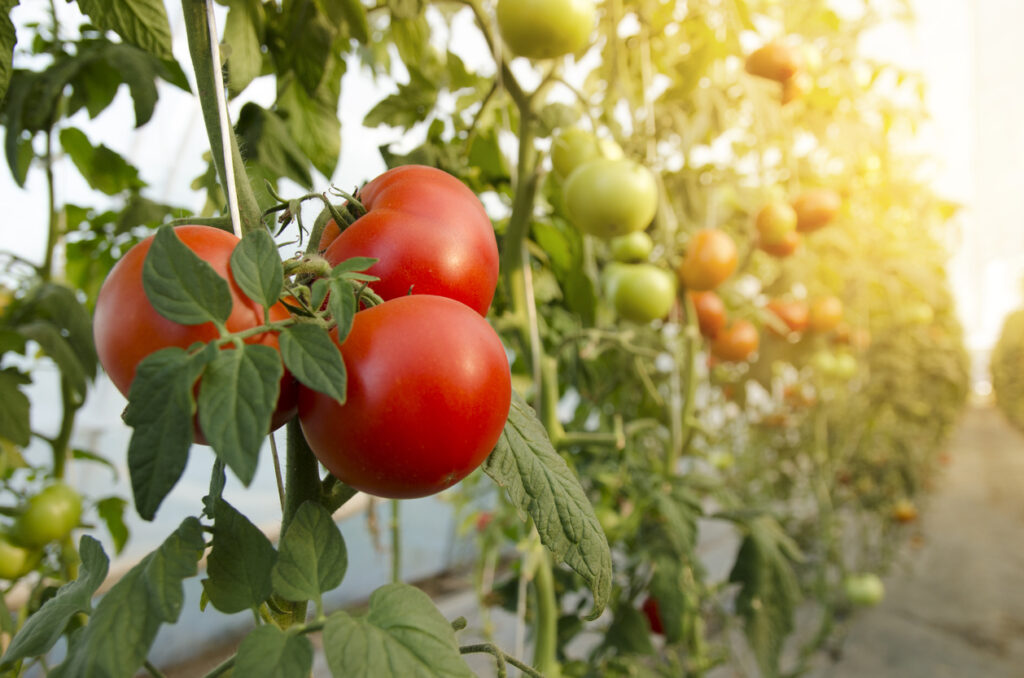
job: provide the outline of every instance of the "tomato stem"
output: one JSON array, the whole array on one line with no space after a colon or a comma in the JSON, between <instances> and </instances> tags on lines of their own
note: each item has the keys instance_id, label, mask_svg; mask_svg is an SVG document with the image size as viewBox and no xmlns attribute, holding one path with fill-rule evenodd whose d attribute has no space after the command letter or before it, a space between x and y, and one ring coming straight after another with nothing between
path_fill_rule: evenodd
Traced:
<instances>
[{"instance_id":1,"label":"tomato stem","mask_svg":"<svg viewBox=\"0 0 1024 678\"><path fill-rule=\"evenodd\" d=\"M400 504L398 500L391 500L391 518L390 522L391 542L391 564L392 568L391 577L393 583L399 583L402 581L401 572L401 536L400 513Z\"/></svg>"},{"instance_id":2,"label":"tomato stem","mask_svg":"<svg viewBox=\"0 0 1024 678\"><path fill-rule=\"evenodd\" d=\"M547 678L557 678L560 674L560 666L557 660L557 625L559 614L558 603L554 586L554 579L550 557L546 550L541 549L533 581L537 599L537 619L535 631L534 665L541 674Z\"/></svg>"}]
</instances>

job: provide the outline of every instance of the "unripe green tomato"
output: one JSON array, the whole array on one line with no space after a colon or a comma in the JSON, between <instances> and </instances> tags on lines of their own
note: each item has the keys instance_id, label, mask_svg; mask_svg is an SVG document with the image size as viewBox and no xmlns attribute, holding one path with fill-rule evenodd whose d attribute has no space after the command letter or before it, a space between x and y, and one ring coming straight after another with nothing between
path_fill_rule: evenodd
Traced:
<instances>
[{"instance_id":1,"label":"unripe green tomato","mask_svg":"<svg viewBox=\"0 0 1024 678\"><path fill-rule=\"evenodd\" d=\"M617 281L612 299L616 311L621 317L639 323L646 323L656 319L664 318L670 312L676 297L676 280L672 274L652 264L624 264Z\"/></svg>"},{"instance_id":2,"label":"unripe green tomato","mask_svg":"<svg viewBox=\"0 0 1024 678\"><path fill-rule=\"evenodd\" d=\"M811 363L814 370L820 375L824 377L832 377L836 376L838 368L838 364L836 356L831 351L823 350L819 350L812 356Z\"/></svg>"},{"instance_id":3,"label":"unripe green tomato","mask_svg":"<svg viewBox=\"0 0 1024 678\"><path fill-rule=\"evenodd\" d=\"M602 269L600 278L601 288L605 298L611 302L614 300L619 281L622 273L628 268L628 264L621 262L611 262Z\"/></svg>"},{"instance_id":4,"label":"unripe green tomato","mask_svg":"<svg viewBox=\"0 0 1024 678\"><path fill-rule=\"evenodd\" d=\"M878 576L871 573L859 575L848 575L844 581L844 591L849 601L855 605L872 606L879 604L884 598L885 593L884 584Z\"/></svg>"},{"instance_id":5,"label":"unripe green tomato","mask_svg":"<svg viewBox=\"0 0 1024 678\"><path fill-rule=\"evenodd\" d=\"M497 0L497 20L500 33L505 42L514 54L534 59L547 59L578 52L588 45L595 22L595 8L593 0Z\"/></svg>"},{"instance_id":6,"label":"unripe green tomato","mask_svg":"<svg viewBox=\"0 0 1024 678\"><path fill-rule=\"evenodd\" d=\"M568 177L580 164L599 158L620 159L624 156L622 150L614 140L603 138L599 139L592 132L579 128L568 128L556 135L553 141L551 151L552 164L555 171L562 178Z\"/></svg>"},{"instance_id":7,"label":"unripe green tomato","mask_svg":"<svg viewBox=\"0 0 1024 678\"><path fill-rule=\"evenodd\" d=\"M616 261L625 262L632 262L645 261L652 252L654 245L652 238L645 231L636 231L632 233L614 238L609 243L612 256Z\"/></svg>"},{"instance_id":8,"label":"unripe green tomato","mask_svg":"<svg viewBox=\"0 0 1024 678\"><path fill-rule=\"evenodd\" d=\"M777 246L786 242L796 230L797 222L797 215L795 210L788 204L784 202L769 202L763 206L756 216L755 224L759 235L760 242L769 246Z\"/></svg>"},{"instance_id":9,"label":"unripe green tomato","mask_svg":"<svg viewBox=\"0 0 1024 678\"><path fill-rule=\"evenodd\" d=\"M835 376L839 379L845 380L851 378L856 374L857 368L857 362L855 357L849 353L845 352L840 352L835 357Z\"/></svg>"},{"instance_id":10,"label":"unripe green tomato","mask_svg":"<svg viewBox=\"0 0 1024 678\"><path fill-rule=\"evenodd\" d=\"M658 189L654 174L646 167L630 160L601 158L584 163L575 169L564 184L565 205L571 220L584 233L607 239L645 229L655 216L658 203Z\"/></svg>"},{"instance_id":11,"label":"unripe green tomato","mask_svg":"<svg viewBox=\"0 0 1024 678\"><path fill-rule=\"evenodd\" d=\"M15 580L32 571L40 559L42 553L37 550L22 547L13 543L4 535L0 534L0 579Z\"/></svg>"},{"instance_id":12,"label":"unripe green tomato","mask_svg":"<svg viewBox=\"0 0 1024 678\"><path fill-rule=\"evenodd\" d=\"M50 542L63 539L78 525L82 510L81 496L72 488L61 482L56 482L29 499L26 509L18 518L15 525L15 536L19 542L28 546L40 547Z\"/></svg>"}]
</instances>

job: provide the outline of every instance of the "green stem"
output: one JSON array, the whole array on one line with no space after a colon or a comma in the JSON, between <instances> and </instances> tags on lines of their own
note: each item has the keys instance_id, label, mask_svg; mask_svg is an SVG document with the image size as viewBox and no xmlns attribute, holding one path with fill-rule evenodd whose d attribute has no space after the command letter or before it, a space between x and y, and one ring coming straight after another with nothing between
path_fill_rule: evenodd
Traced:
<instances>
[{"instance_id":1,"label":"green stem","mask_svg":"<svg viewBox=\"0 0 1024 678\"><path fill-rule=\"evenodd\" d=\"M391 563L392 569L391 578L393 583L399 583L402 581L401 574L401 540L400 517L400 504L398 500L391 500L391 519L390 523L391 541Z\"/></svg>"},{"instance_id":2,"label":"green stem","mask_svg":"<svg viewBox=\"0 0 1024 678\"><path fill-rule=\"evenodd\" d=\"M57 435L51 442L53 457L53 476L59 479L64 478L69 449L69 444L76 413L80 405L76 402L75 397L67 378L61 375L61 395L63 411L61 424Z\"/></svg>"},{"instance_id":3,"label":"green stem","mask_svg":"<svg viewBox=\"0 0 1024 678\"><path fill-rule=\"evenodd\" d=\"M537 600L537 611L535 632L534 665L539 672L548 678L557 678L560 674L560 666L557 660L557 626L559 614L551 560L547 552L542 550L533 581Z\"/></svg>"},{"instance_id":4,"label":"green stem","mask_svg":"<svg viewBox=\"0 0 1024 678\"><path fill-rule=\"evenodd\" d=\"M680 457L686 454L692 441L694 430L693 424L696 405L698 344L700 335L694 305L689 295L684 293L683 297L685 306L686 318L683 335L684 339L683 344L686 354L686 373L681 395L685 398L682 411L678 414L675 407L670 415L673 426L673 442L666 460L666 475L674 476ZM682 358L679 351L679 343L676 339L676 361L675 369L677 374Z\"/></svg>"},{"instance_id":5,"label":"green stem","mask_svg":"<svg viewBox=\"0 0 1024 678\"><path fill-rule=\"evenodd\" d=\"M482 643L471 645L463 646L459 648L461 654L484 653L488 653L495 657L497 665L497 674L499 678L504 678L507 674L505 663L510 664L532 678L546 678L543 674L512 656L507 654L495 645L488 643Z\"/></svg>"},{"instance_id":6,"label":"green stem","mask_svg":"<svg viewBox=\"0 0 1024 678\"><path fill-rule=\"evenodd\" d=\"M182 0L182 4L190 53L196 76L198 95L210 144L212 157L222 184L225 188L229 181L233 181L237 194L242 233L264 227L260 208L246 174L242 169L244 165L235 136L231 133L226 140L222 137L216 93L217 85L210 43L211 32L206 13L206 0ZM228 176L224 162L224 143L228 143L234 169L233 177Z\"/></svg>"},{"instance_id":7,"label":"green stem","mask_svg":"<svg viewBox=\"0 0 1024 678\"><path fill-rule=\"evenodd\" d=\"M558 363L556 358L544 355L541 360L541 381L542 387L540 395L540 410L543 423L553 444L558 447L566 436L566 433L557 415L557 406L559 399L558 370Z\"/></svg>"},{"instance_id":8,"label":"green stem","mask_svg":"<svg viewBox=\"0 0 1024 678\"><path fill-rule=\"evenodd\" d=\"M41 268L42 279L47 281L52 279L54 254L60 234L56 204L55 183L54 179L52 146L53 142L53 132L52 127L46 130L46 144L44 162L48 193L48 211L49 217L47 243L43 264Z\"/></svg>"}]
</instances>

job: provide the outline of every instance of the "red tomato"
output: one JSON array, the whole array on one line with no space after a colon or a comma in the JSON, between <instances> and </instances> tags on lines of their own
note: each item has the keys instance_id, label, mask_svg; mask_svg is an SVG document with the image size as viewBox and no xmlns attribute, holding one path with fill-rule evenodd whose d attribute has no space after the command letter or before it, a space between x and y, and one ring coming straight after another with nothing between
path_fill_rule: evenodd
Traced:
<instances>
[{"instance_id":1,"label":"red tomato","mask_svg":"<svg viewBox=\"0 0 1024 678\"><path fill-rule=\"evenodd\" d=\"M696 313L700 330L705 337L714 338L724 327L726 323L726 308L720 297L713 291L689 292Z\"/></svg>"},{"instance_id":2,"label":"red tomato","mask_svg":"<svg viewBox=\"0 0 1024 678\"><path fill-rule=\"evenodd\" d=\"M329 222L320 242L326 258L333 266L351 257L373 257L380 260L367 271L382 279L370 287L385 300L415 294L425 294L449 297L467 305L486 316L498 281L499 257L493 226L480 201L473 192L455 177L432 167L408 165L389 170L365 185L357 195L368 212L339 234L335 221Z\"/></svg>"},{"instance_id":3,"label":"red tomato","mask_svg":"<svg viewBox=\"0 0 1024 678\"><path fill-rule=\"evenodd\" d=\"M142 287L142 267L154 238L150 237L131 248L111 270L98 295L93 322L96 347L101 364L119 391L127 397L138 364L149 354L167 347L187 348L195 342L207 342L218 338L219 334L212 322L199 325L182 325L165 318L152 307ZM234 306L225 326L233 333L263 325L263 307L245 295L235 282L230 271L230 257L239 239L232 234L213 227L198 225L176 226L175 233L180 240L228 282ZM279 398L273 417L272 430L278 428L294 416L296 409L295 381L286 370L281 380ZM268 332L245 339L247 343L258 343L278 348L277 333ZM289 318L288 310L278 302L270 310L271 322ZM206 444L196 422L195 441L201 444Z\"/></svg>"},{"instance_id":4,"label":"red tomato","mask_svg":"<svg viewBox=\"0 0 1024 678\"><path fill-rule=\"evenodd\" d=\"M648 621L652 632L659 635L664 635L664 630L657 601L652 597L647 597L643 603L641 609Z\"/></svg>"},{"instance_id":5,"label":"red tomato","mask_svg":"<svg viewBox=\"0 0 1024 678\"><path fill-rule=\"evenodd\" d=\"M731 362L739 362L747 360L759 347L759 335L755 326L747 320L740 319L736 321L728 328L720 332L712 342L711 351L713 355L721 360Z\"/></svg>"},{"instance_id":6,"label":"red tomato","mask_svg":"<svg viewBox=\"0 0 1024 678\"><path fill-rule=\"evenodd\" d=\"M780 258L786 257L794 253L800 245L801 239L799 233L794 231L790 233L782 240L776 243L770 243L762 241L758 243L759 247L770 255Z\"/></svg>"},{"instance_id":7,"label":"red tomato","mask_svg":"<svg viewBox=\"0 0 1024 678\"><path fill-rule=\"evenodd\" d=\"M821 333L828 332L838 327L843 317L843 305L841 300L833 295L815 299L810 306L809 315L809 327L812 331Z\"/></svg>"},{"instance_id":8,"label":"red tomato","mask_svg":"<svg viewBox=\"0 0 1024 678\"><path fill-rule=\"evenodd\" d=\"M791 332L802 332L807 328L809 320L809 310L808 306L805 302L797 300L787 301L780 299L773 299L765 306L774 313L784 322Z\"/></svg>"},{"instance_id":9,"label":"red tomato","mask_svg":"<svg viewBox=\"0 0 1024 678\"><path fill-rule=\"evenodd\" d=\"M726 232L716 229L702 229L694 235L687 248L686 254L678 270L684 286L690 290L704 291L713 289L726 280L735 271L738 261L737 249L734 241Z\"/></svg>"},{"instance_id":10,"label":"red tomato","mask_svg":"<svg viewBox=\"0 0 1024 678\"><path fill-rule=\"evenodd\" d=\"M511 378L506 352L498 336L481 316L451 299L429 295L400 297L357 313L350 333L341 348L348 371L347 400L343 406L324 394L299 386L299 419L312 451L334 476L355 488L380 497L407 498L426 496L450 487L479 466L491 451L502 432L510 408Z\"/></svg>"}]
</instances>

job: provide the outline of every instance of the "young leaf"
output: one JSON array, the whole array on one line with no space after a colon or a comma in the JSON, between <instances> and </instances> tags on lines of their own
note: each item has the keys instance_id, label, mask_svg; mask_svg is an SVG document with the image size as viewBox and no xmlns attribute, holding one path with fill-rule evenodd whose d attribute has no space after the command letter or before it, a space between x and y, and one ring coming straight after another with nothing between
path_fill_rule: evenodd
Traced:
<instances>
[{"instance_id":1,"label":"young leaf","mask_svg":"<svg viewBox=\"0 0 1024 678\"><path fill-rule=\"evenodd\" d=\"M13 368L8 368L0 371L0 402L4 403L0 410L0 436L22 447L28 446L31 441L31 435L29 415L30 403L26 395L20 390L19 386L29 383L29 379Z\"/></svg>"},{"instance_id":2,"label":"young leaf","mask_svg":"<svg viewBox=\"0 0 1024 678\"><path fill-rule=\"evenodd\" d=\"M61 330L61 335L67 342L77 357L87 379L91 380L96 376L97 360L92 328L91 313L78 301L75 291L66 285L54 283L43 283L34 289L29 301L34 316L48 320Z\"/></svg>"},{"instance_id":3,"label":"young leaf","mask_svg":"<svg viewBox=\"0 0 1024 678\"><path fill-rule=\"evenodd\" d=\"M178 618L184 596L182 580L196 574L198 561L205 547L201 525L194 517L188 517L161 546L138 563L103 596L86 626L72 636L65 660L48 674L52 678L93 678L97 676L132 676L145 660L162 623L174 623Z\"/></svg>"},{"instance_id":4,"label":"young leaf","mask_svg":"<svg viewBox=\"0 0 1024 678\"><path fill-rule=\"evenodd\" d=\"M213 547L208 560L207 573L209 577L202 582L205 592L216 609L226 613L233 613L248 609L264 601L272 591L271 571L277 558L277 553L265 535L245 517L224 500L218 500L215 509Z\"/></svg>"},{"instance_id":5,"label":"young leaf","mask_svg":"<svg viewBox=\"0 0 1024 678\"><path fill-rule=\"evenodd\" d=\"M301 506L281 539L278 559L272 573L274 591L287 600L299 601L320 599L321 594L334 589L341 583L347 568L347 552L341 533L329 512L318 503L308 501Z\"/></svg>"},{"instance_id":6,"label":"young leaf","mask_svg":"<svg viewBox=\"0 0 1024 678\"><path fill-rule=\"evenodd\" d=\"M115 481L118 477L118 469L115 464L105 457L96 453L86 450L76 448L72 450L72 458L76 460L92 462L105 466L111 471Z\"/></svg>"},{"instance_id":7,"label":"young leaf","mask_svg":"<svg viewBox=\"0 0 1024 678\"><path fill-rule=\"evenodd\" d=\"M527 514L534 520L542 542L558 561L562 560L584 578L594 595L594 609L588 618L593 619L601 614L611 593L611 556L607 540L592 507L572 470L553 448L542 425L531 408L514 391L508 422L495 448L483 464L483 470L501 487L505 488L510 500L522 514Z\"/></svg>"},{"instance_id":8,"label":"young leaf","mask_svg":"<svg viewBox=\"0 0 1024 678\"><path fill-rule=\"evenodd\" d=\"M239 115L236 127L242 152L247 165L260 177L275 183L281 178L289 178L307 189L312 187L312 178L309 171L309 161L290 134L283 120L275 113L250 102L244 105Z\"/></svg>"},{"instance_id":9,"label":"young leaf","mask_svg":"<svg viewBox=\"0 0 1024 678\"><path fill-rule=\"evenodd\" d=\"M68 127L61 130L59 137L62 146L82 176L92 188L109 195L116 195L129 189L138 190L146 185L139 176L138 170L119 154L102 144L94 147L82 131L73 127Z\"/></svg>"},{"instance_id":10,"label":"young leaf","mask_svg":"<svg viewBox=\"0 0 1024 678\"><path fill-rule=\"evenodd\" d=\"M120 554L124 547L129 535L129 531L124 521L124 512L128 502L120 496L109 496L97 502L97 510L100 517L104 522L113 540L116 554Z\"/></svg>"},{"instance_id":11,"label":"young leaf","mask_svg":"<svg viewBox=\"0 0 1024 678\"><path fill-rule=\"evenodd\" d=\"M223 43L230 46L230 54L227 60L230 90L233 96L241 93L261 72L263 61L257 25L259 18L256 13L262 10L258 3L246 2L236 2L231 5L225 22Z\"/></svg>"},{"instance_id":12,"label":"young leaf","mask_svg":"<svg viewBox=\"0 0 1024 678\"><path fill-rule=\"evenodd\" d=\"M139 365L129 393L129 403L123 415L124 422L134 429L129 445L128 454L129 471L137 511L145 520L151 520L163 499L177 482L185 468L193 435L193 385L201 367L200 361L189 357L183 349L167 348L147 356Z\"/></svg>"},{"instance_id":13,"label":"young leaf","mask_svg":"<svg viewBox=\"0 0 1024 678\"><path fill-rule=\"evenodd\" d=\"M264 625L256 628L244 638L238 648L233 675L251 678L307 678L310 674L313 661L313 646L307 637L288 633L272 625Z\"/></svg>"},{"instance_id":14,"label":"young leaf","mask_svg":"<svg viewBox=\"0 0 1024 678\"><path fill-rule=\"evenodd\" d=\"M18 5L18 0L0 0L0 102L4 99L12 74L12 64L13 52L16 41L16 34L14 24L10 18L11 10Z\"/></svg>"},{"instance_id":15,"label":"young leaf","mask_svg":"<svg viewBox=\"0 0 1024 678\"><path fill-rule=\"evenodd\" d=\"M44 603L41 608L28 618L24 626L14 638L0 661L0 667L24 658L43 655L51 649L61 636L69 620L76 614L91 611L91 599L106 577L110 563L98 541L86 534L80 539L79 554L82 562L77 579L62 586L55 596Z\"/></svg>"},{"instance_id":16,"label":"young leaf","mask_svg":"<svg viewBox=\"0 0 1024 678\"><path fill-rule=\"evenodd\" d=\"M279 393L279 384L283 371L280 354L271 347L258 344L245 344L243 348L219 351L207 367L201 381L198 402L200 428L217 454L246 486L250 483L256 470L260 448L266 435L270 430L271 418Z\"/></svg>"},{"instance_id":17,"label":"young leaf","mask_svg":"<svg viewBox=\"0 0 1024 678\"><path fill-rule=\"evenodd\" d=\"M745 620L745 631L763 674L767 676L779 675L779 660L784 641L794 627L795 608L800 598L800 591L792 563L802 557L799 550L774 519L763 515L750 520L746 526L747 530L728 581L739 583L741 587L736 599L736 610Z\"/></svg>"},{"instance_id":18,"label":"young leaf","mask_svg":"<svg viewBox=\"0 0 1024 678\"><path fill-rule=\"evenodd\" d=\"M262 229L257 229L246 234L235 248L230 259L231 270L235 281L246 295L267 309L277 302L283 287L283 271L279 254L273 239L268 232Z\"/></svg>"},{"instance_id":19,"label":"young leaf","mask_svg":"<svg viewBox=\"0 0 1024 678\"><path fill-rule=\"evenodd\" d=\"M319 327L308 323L302 323L285 328L280 335L280 345L281 355L287 368L299 382L312 389L329 395L343 405L346 397L347 375L345 366L337 346L326 331Z\"/></svg>"},{"instance_id":20,"label":"young leaf","mask_svg":"<svg viewBox=\"0 0 1024 678\"><path fill-rule=\"evenodd\" d=\"M470 678L474 675L460 655L452 628L427 595L418 589L404 584L390 584L378 589L370 596L369 611L365 616L354 617L343 611L331 614L324 627L324 645L327 663L332 675L338 678Z\"/></svg>"},{"instance_id":21,"label":"young leaf","mask_svg":"<svg viewBox=\"0 0 1024 678\"><path fill-rule=\"evenodd\" d=\"M380 259L369 257L352 257L341 262L332 268L331 275L332 278L346 278L345 274L351 272L366 271Z\"/></svg>"},{"instance_id":22,"label":"young leaf","mask_svg":"<svg viewBox=\"0 0 1024 678\"><path fill-rule=\"evenodd\" d=\"M365 8L359 0L326 0L325 7L330 19L335 22L343 22L347 24L351 36L361 43L366 43L369 38L369 27Z\"/></svg>"},{"instance_id":23,"label":"young leaf","mask_svg":"<svg viewBox=\"0 0 1024 678\"><path fill-rule=\"evenodd\" d=\"M56 363L68 385L77 396L84 400L86 394L87 382L85 369L79 361L77 356L67 341L61 335L60 328L44 320L38 320L17 326L17 330L27 338L39 344L45 354Z\"/></svg>"},{"instance_id":24,"label":"young leaf","mask_svg":"<svg viewBox=\"0 0 1024 678\"><path fill-rule=\"evenodd\" d=\"M339 93L336 86L328 88L326 79L312 96L298 81L293 80L280 94L276 103L278 109L284 114L285 123L290 135L316 168L325 176L330 177L336 167L341 147L341 130L337 107ZM344 67L344 61L339 61L341 71ZM340 82L340 75L336 82Z\"/></svg>"},{"instance_id":25,"label":"young leaf","mask_svg":"<svg viewBox=\"0 0 1024 678\"><path fill-rule=\"evenodd\" d=\"M83 12L89 15L95 25L101 29L114 31L126 42L140 48L161 59L173 59L170 25L163 0L120 0L116 2L109 2L105 0L79 0L79 5Z\"/></svg>"},{"instance_id":26,"label":"young leaf","mask_svg":"<svg viewBox=\"0 0 1024 678\"><path fill-rule=\"evenodd\" d=\"M330 282L330 294L328 298L328 308L333 320L335 321L338 341L343 343L350 332L356 311L355 292L351 283L346 280L338 278L332 278Z\"/></svg>"},{"instance_id":27,"label":"young leaf","mask_svg":"<svg viewBox=\"0 0 1024 678\"><path fill-rule=\"evenodd\" d=\"M233 303L228 284L209 264L201 259L180 240L171 227L164 226L158 229L144 262L142 279L144 291L153 307L167 319L186 325L195 325L207 322L224 323L230 315Z\"/></svg>"}]
</instances>

